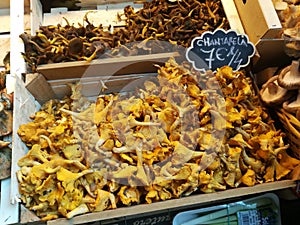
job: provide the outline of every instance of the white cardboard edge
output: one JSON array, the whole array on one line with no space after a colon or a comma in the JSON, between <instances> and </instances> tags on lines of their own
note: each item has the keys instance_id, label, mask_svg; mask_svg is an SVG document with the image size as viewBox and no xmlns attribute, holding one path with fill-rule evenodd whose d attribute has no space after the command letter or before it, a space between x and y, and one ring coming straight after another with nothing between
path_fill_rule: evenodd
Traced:
<instances>
[{"instance_id":1,"label":"white cardboard edge","mask_svg":"<svg viewBox=\"0 0 300 225\"><path fill-rule=\"evenodd\" d=\"M227 208L229 205L233 205L237 203L245 203L249 202L263 198L267 198L271 199L273 203L277 206L278 211L280 212L280 204L279 199L277 195L273 193L267 193L251 198L228 203L209 207L202 208L191 210L184 211L179 213L174 216L172 223L172 225L180 225L181 223L186 221L192 219L196 218L199 213L207 212L207 213ZM279 212L278 217L278 224L276 225L281 225L281 216Z\"/></svg>"},{"instance_id":2,"label":"white cardboard edge","mask_svg":"<svg viewBox=\"0 0 300 225\"><path fill-rule=\"evenodd\" d=\"M35 33L39 28L42 25L43 19L42 5L40 1L41 0L30 0L30 12L31 30L31 34L34 35Z\"/></svg>"},{"instance_id":3,"label":"white cardboard edge","mask_svg":"<svg viewBox=\"0 0 300 225\"><path fill-rule=\"evenodd\" d=\"M9 193L11 188L11 180L12 179L8 178L1 181L1 192L0 211L0 223L1 225L5 225L9 224L18 223L19 217L19 204L11 204L10 201L10 197Z\"/></svg>"},{"instance_id":4,"label":"white cardboard edge","mask_svg":"<svg viewBox=\"0 0 300 225\"><path fill-rule=\"evenodd\" d=\"M245 34L245 33L242 22L241 21L237 9L233 0L221 0L225 14L228 20L230 27L238 33L241 34Z\"/></svg>"}]
</instances>

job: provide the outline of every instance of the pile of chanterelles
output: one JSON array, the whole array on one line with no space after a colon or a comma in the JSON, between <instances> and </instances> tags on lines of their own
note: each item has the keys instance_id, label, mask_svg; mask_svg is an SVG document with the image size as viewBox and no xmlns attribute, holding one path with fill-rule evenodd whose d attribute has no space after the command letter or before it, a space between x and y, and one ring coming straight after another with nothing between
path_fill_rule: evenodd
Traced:
<instances>
[{"instance_id":1,"label":"pile of chanterelles","mask_svg":"<svg viewBox=\"0 0 300 225\"><path fill-rule=\"evenodd\" d=\"M250 78L242 71L235 72L228 66L221 68L215 73L209 72L201 73L192 69L185 63L179 65L172 58L163 66L158 66L158 80L146 81L143 88L134 93L119 95L115 94L98 96L95 102L89 101L80 94L81 84L71 84L72 95L62 100L49 100L32 118L32 122L20 126L18 134L29 148L28 153L18 161L20 168L17 174L22 202L44 220L54 219L63 216L69 218L79 214L98 211L136 204L149 203L185 196L195 193L208 193L243 186L251 186L265 182L270 182L286 178L300 161L287 154L289 146L283 142L284 133L274 128L268 114L260 104Z\"/></svg>"},{"instance_id":2,"label":"pile of chanterelles","mask_svg":"<svg viewBox=\"0 0 300 225\"><path fill-rule=\"evenodd\" d=\"M229 29L229 23L225 15L221 0L202 1L198 0L173 1L169 0L153 0L144 2L143 8L136 10L129 5L124 8L124 13L118 15L118 19L125 22L124 27L105 27L101 24L92 24L88 19L88 12L83 19L84 24L71 24L65 19L67 24L41 26L34 36L23 32L20 36L24 43L25 49L23 55L28 66L34 73L37 66L43 64L57 63L69 61L90 61L99 58L159 53L178 50L177 46L189 47L193 38L199 36L206 31L212 31L218 28Z\"/></svg>"},{"instance_id":3,"label":"pile of chanterelles","mask_svg":"<svg viewBox=\"0 0 300 225\"><path fill-rule=\"evenodd\" d=\"M6 76L9 71L9 54L2 60L6 70L0 71L0 180L10 177L11 172L11 154L10 142L8 137L12 132L13 114L12 110L13 106L13 94L8 94L6 87Z\"/></svg>"}]
</instances>

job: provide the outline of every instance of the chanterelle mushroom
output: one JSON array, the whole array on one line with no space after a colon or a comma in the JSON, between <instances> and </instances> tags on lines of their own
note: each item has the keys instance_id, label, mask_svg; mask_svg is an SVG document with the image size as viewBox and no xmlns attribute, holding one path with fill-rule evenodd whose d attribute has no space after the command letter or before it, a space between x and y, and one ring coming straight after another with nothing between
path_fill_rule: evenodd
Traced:
<instances>
[{"instance_id":1,"label":"chanterelle mushroom","mask_svg":"<svg viewBox=\"0 0 300 225\"><path fill-rule=\"evenodd\" d=\"M300 79L299 64L299 60L293 60L290 66L285 67L280 73L278 76L278 83L281 87L286 89L289 90L299 89L300 87Z\"/></svg>"},{"instance_id":2,"label":"chanterelle mushroom","mask_svg":"<svg viewBox=\"0 0 300 225\"><path fill-rule=\"evenodd\" d=\"M292 96L292 92L291 92L284 88L279 85L278 84L278 75L272 77L264 84L263 84L262 88L260 91L260 95L261 99L265 104L270 105L279 105L283 103L283 102L287 100Z\"/></svg>"}]
</instances>

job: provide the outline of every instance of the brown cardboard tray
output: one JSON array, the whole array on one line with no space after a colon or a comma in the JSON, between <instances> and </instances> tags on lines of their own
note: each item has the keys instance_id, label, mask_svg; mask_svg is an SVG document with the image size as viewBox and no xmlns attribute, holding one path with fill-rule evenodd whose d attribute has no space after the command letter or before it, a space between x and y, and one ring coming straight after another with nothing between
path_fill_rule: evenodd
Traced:
<instances>
[{"instance_id":1,"label":"brown cardboard tray","mask_svg":"<svg viewBox=\"0 0 300 225\"><path fill-rule=\"evenodd\" d=\"M101 79L106 80L106 85L115 88L113 91L125 90L122 88L132 81L136 81L143 80L143 78L155 75L154 70L153 63L160 63L177 53L162 53L162 54L100 60L96 60L90 63L86 62L75 62L45 65L39 67L40 74L34 74L26 77L26 83L17 77L16 82L14 105L15 109L14 114L14 131L16 132L20 125L29 122L29 116L38 110L41 104L50 98L57 97L61 98L68 93L67 83L71 81L76 81L81 80L87 87L97 84ZM64 219L59 219L46 222L50 225L85 224L91 222L99 221L123 217L137 216L145 213L149 213L199 204L207 204L222 200L259 193L288 188L295 187L294 181L288 180L262 184L251 187L239 188L208 194L197 194L187 197L149 204L144 204L100 212L81 215L77 216L70 220ZM18 188L18 182L15 175L18 168L17 161L29 150L17 135L13 135L13 155L11 185L10 195L11 201L15 204L19 204L17 200L19 195ZM241 26L237 12L232 0L222 0L224 6L231 22L231 27L241 33L243 33L243 26ZM20 222L25 223L32 221L32 218L27 217L22 213L20 216ZM97 93L89 91L88 95L96 95ZM127 88L134 88L129 86Z\"/></svg>"},{"instance_id":2,"label":"brown cardboard tray","mask_svg":"<svg viewBox=\"0 0 300 225\"><path fill-rule=\"evenodd\" d=\"M114 58L96 59L89 62L85 61L69 62L58 63L48 64L38 66L37 71L43 75L47 80L67 79L74 78L80 78L98 76L111 76L123 74L132 74L138 71L142 73L149 72L153 72L156 70L152 63L156 63L160 64L166 61L170 56L177 57L182 57L178 52L172 52L170 53L163 53L148 55L126 56L128 57Z\"/></svg>"},{"instance_id":3,"label":"brown cardboard tray","mask_svg":"<svg viewBox=\"0 0 300 225\"><path fill-rule=\"evenodd\" d=\"M253 69L256 72L260 71L268 67L276 66L280 66L287 63L289 61L289 57L285 54L284 47L284 41L281 36L283 28L280 20L274 6L272 0L248 0L244 1L238 0L233 0L235 4L237 10L242 24L245 32L248 36L250 41L255 45L257 51L257 55L253 61Z\"/></svg>"},{"instance_id":4,"label":"brown cardboard tray","mask_svg":"<svg viewBox=\"0 0 300 225\"><path fill-rule=\"evenodd\" d=\"M136 3L135 1L123 0L117 0L112 2L106 3L106 1L82 1L82 5L98 6L99 9L95 10L65 11L67 9L53 9L53 12L49 13L44 13L43 17L39 16L42 12L35 12L42 9L39 7L32 7L33 10L32 15L32 20L36 25L31 28L33 32L38 29L37 25L51 25L59 23L64 25L66 22L64 18L67 18L70 24L76 24L81 23L86 13L89 12L89 19L91 23L99 24L99 20L100 16L102 25L122 26L122 22L117 22L116 19L117 13L122 13L124 7L128 4ZM111 71L111 68L103 67L103 71L99 71L97 68L99 61L103 61L101 64L107 63L108 64L115 59L98 59L100 60L95 59L90 62L83 61L73 62L65 62L41 65L37 66L37 71L43 75L44 75L47 80L82 77L86 72L86 70L93 70L97 73L105 74L107 70ZM244 30L234 3L232 0L221 0L227 18L231 28L239 33L244 33ZM137 67L142 67L146 71L151 70L148 63L144 64L145 58L150 59L150 61L156 61L159 54L156 56L155 54L151 57L140 55L139 60L135 57L129 56L127 59L129 63L133 60L137 60ZM132 73L129 71L124 70L125 65L127 62L122 60L123 65L117 65L123 69L121 70L115 69L113 73L116 74L121 74ZM138 61L143 61L142 64ZM90 71L87 73L94 73Z\"/></svg>"},{"instance_id":5,"label":"brown cardboard tray","mask_svg":"<svg viewBox=\"0 0 300 225\"><path fill-rule=\"evenodd\" d=\"M170 210L183 207L187 208L194 205L201 206L238 197L245 197L252 194L256 194L268 192L282 189L286 188L295 187L295 182L288 180L286 181L282 181L262 184L251 187L244 187L222 191L214 193L193 195L186 197L158 202L150 204L144 204L133 206L120 208L99 212L94 213L90 213L78 216L70 220L64 219L59 219L47 222L47 225L58 225L81 224L85 224L90 222L99 221L123 217L138 216L142 214L151 213L155 213L166 210Z\"/></svg>"},{"instance_id":6,"label":"brown cardboard tray","mask_svg":"<svg viewBox=\"0 0 300 225\"><path fill-rule=\"evenodd\" d=\"M148 204L142 204L128 207L124 207L100 212L90 213L77 216L69 220L65 219L57 219L52 221L48 221L46 225L86 224L92 222L108 220L113 219L140 216L148 213L162 212L162 211L197 205L205 205L228 199L254 194L295 187L295 182L290 180L281 181L261 184L250 187L241 187L213 193L205 194L196 194L186 197ZM50 90L54 96L61 93L61 89L67 89L66 84L70 81L78 81L76 78L48 81L41 75L35 74L26 84L18 78L16 82L15 105L15 112L14 131L16 132L20 125L29 122L29 116L38 110L41 103L51 97ZM18 189L18 182L15 175L18 169L17 162L28 150L27 148L16 134L13 137L13 154L12 185L11 194L15 199L19 196ZM117 84L116 92L122 85L126 77L125 84L134 81L153 76L156 76L152 72L148 73L141 73L137 69L135 74L112 76L108 77L106 82L107 86L113 86ZM23 207L20 219L22 223L27 223L34 220L39 220L36 218L28 217L28 210ZM94 85L94 79L102 79L107 77L99 76L86 77L82 80L87 86ZM122 59L115 59L115 61L110 63L110 68L121 63ZM99 72L102 66L107 66L107 64L98 64ZM128 86L134 89L137 86ZM37 100L33 94L38 96ZM89 93L90 96L96 93Z\"/></svg>"},{"instance_id":7,"label":"brown cardboard tray","mask_svg":"<svg viewBox=\"0 0 300 225\"><path fill-rule=\"evenodd\" d=\"M282 26L275 9L272 0L248 0L244 1L238 0L234 0L234 2L238 11L239 16L246 34L248 35L250 41L256 44L261 39L271 39L276 38L276 39L280 37L280 33L282 29Z\"/></svg>"}]
</instances>

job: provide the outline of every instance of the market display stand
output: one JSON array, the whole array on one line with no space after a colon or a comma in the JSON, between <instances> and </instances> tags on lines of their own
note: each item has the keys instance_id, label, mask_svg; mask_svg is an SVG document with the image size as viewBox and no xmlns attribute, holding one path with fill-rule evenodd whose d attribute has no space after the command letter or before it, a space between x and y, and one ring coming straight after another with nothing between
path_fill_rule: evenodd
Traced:
<instances>
[{"instance_id":1,"label":"market display stand","mask_svg":"<svg viewBox=\"0 0 300 225\"><path fill-rule=\"evenodd\" d=\"M244 187L208 194L202 194L145 205L139 205L77 216L70 220L62 219L46 222L50 225L77 224L83 224L101 221L113 220L119 218L131 218L138 217L145 214L152 214L173 210L196 206L204 206L210 204L241 197L246 197L250 195L296 187L295 182L290 180L281 181L261 184L251 187ZM22 74L26 72L25 65L23 59L19 56L24 47L19 38L19 34L24 32L24 2L17 0L11 0L10 3L10 40L11 45L10 49L11 53L11 72L8 81L12 85L11 89L15 90L14 115L14 129L17 130L20 124L28 122L28 116L35 112L39 106L38 100L42 101L44 99L37 99L38 95L34 96L33 93L34 85L45 84L45 80L40 80L43 79L35 76L31 82L42 82L33 85L33 90L29 93L30 85L26 87L22 80ZM28 223L39 220L27 211L23 206L20 212L19 210L20 205L18 199L18 183L15 174L18 169L17 162L20 157L25 154L27 149L16 134L12 137L13 147L13 151L12 174L10 179L3 180L1 183L1 201L0 224ZM277 30L281 28L276 19L272 20L265 20L264 18L270 16L274 16L274 9L261 6L271 6L272 0L249 1L256 6L250 5L240 5L240 0L222 0L226 14L230 22L231 27L239 33L244 33L248 29L243 16L243 10L248 10L242 7L258 7L263 10L255 12L261 14L261 20L254 25L256 26L261 23L267 22L263 25L261 33L249 38L256 44L265 41L275 43L271 40L282 41L272 36L274 32L269 35L265 36L266 32L273 29ZM43 19L47 18L51 22L51 15L46 16L42 14L42 7L39 0L30 0L31 24L31 32L37 29L40 24L43 24ZM256 62L259 66L269 62L269 58L272 53L267 56L265 50L256 53ZM54 21L58 21L57 16L63 17L65 12L56 13ZM83 12L77 12L75 17L82 18ZM252 13L247 12L251 17L254 18ZM119 63L118 59L115 63ZM58 69L54 67L50 69ZM47 83L51 86L51 82ZM269 11L266 14L265 10Z\"/></svg>"}]
</instances>

